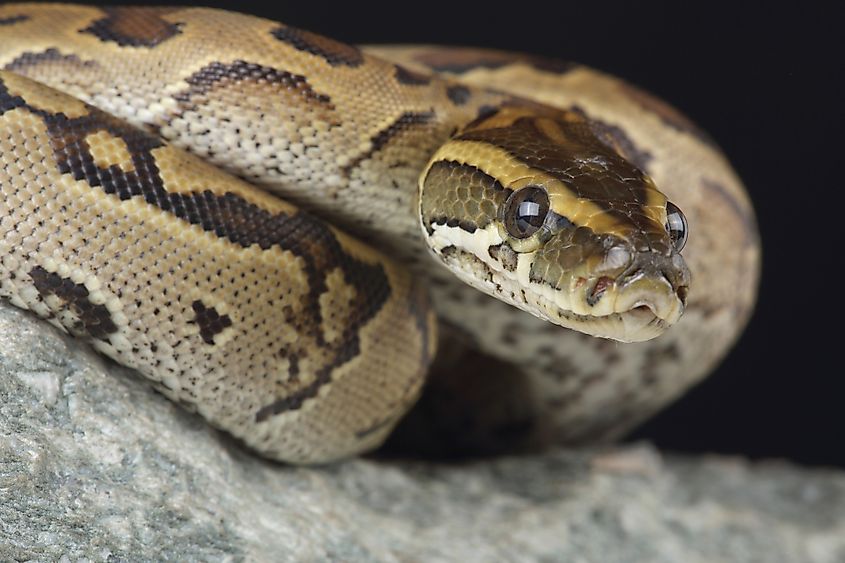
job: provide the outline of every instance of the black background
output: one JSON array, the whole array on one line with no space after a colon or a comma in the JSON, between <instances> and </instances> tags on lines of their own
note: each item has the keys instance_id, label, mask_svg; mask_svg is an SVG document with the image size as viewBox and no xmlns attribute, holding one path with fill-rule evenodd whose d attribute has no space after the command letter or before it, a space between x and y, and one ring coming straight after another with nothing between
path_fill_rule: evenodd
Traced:
<instances>
[{"instance_id":1,"label":"black background","mask_svg":"<svg viewBox=\"0 0 845 563\"><path fill-rule=\"evenodd\" d=\"M650 440L672 451L739 454L755 457L783 457L807 464L845 466L845 391L842 332L843 277L839 272L845 254L840 227L845 225L845 210L840 193L844 185L841 74L845 72L842 15L833 9L807 3L771 6L734 3L555 2L524 1L472 3L408 0L389 4L302 2L269 3L219 2L213 5L268 17L352 43L433 43L482 46L529 52L583 63L616 74L662 97L690 116L720 144L746 184L756 207L764 248L764 265L759 304L744 336L717 372L639 430L633 438Z\"/></svg>"}]
</instances>

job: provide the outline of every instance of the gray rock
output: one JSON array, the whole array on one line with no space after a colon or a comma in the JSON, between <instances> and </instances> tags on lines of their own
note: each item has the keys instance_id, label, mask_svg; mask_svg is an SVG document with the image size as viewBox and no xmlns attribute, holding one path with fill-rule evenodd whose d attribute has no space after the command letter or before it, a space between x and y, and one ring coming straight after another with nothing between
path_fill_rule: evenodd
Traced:
<instances>
[{"instance_id":1,"label":"gray rock","mask_svg":"<svg viewBox=\"0 0 845 563\"><path fill-rule=\"evenodd\" d=\"M0 305L0 561L127 561L131 560L370 561L701 561L845 561L845 476L842 472L800 469L784 463L751 464L737 459L663 457L646 445L595 452L554 451L545 455L452 465L420 462L359 459L323 468L294 468L263 461L157 394L130 372L102 359L28 315Z\"/></svg>"}]
</instances>

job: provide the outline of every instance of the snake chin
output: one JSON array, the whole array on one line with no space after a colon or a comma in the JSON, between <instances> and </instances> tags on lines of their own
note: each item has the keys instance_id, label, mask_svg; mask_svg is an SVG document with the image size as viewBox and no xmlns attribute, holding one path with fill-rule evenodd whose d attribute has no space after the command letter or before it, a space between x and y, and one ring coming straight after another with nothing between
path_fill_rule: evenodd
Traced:
<instances>
[{"instance_id":1,"label":"snake chin","mask_svg":"<svg viewBox=\"0 0 845 563\"><path fill-rule=\"evenodd\" d=\"M651 302L636 302L632 308L619 312L615 312L604 315L580 315L568 310L553 305L546 307L546 317L550 322L594 336L615 340L626 343L647 341L661 335L668 328L679 319L683 311L683 306L673 307L670 317L661 317L655 312L658 308Z\"/></svg>"},{"instance_id":2,"label":"snake chin","mask_svg":"<svg viewBox=\"0 0 845 563\"><path fill-rule=\"evenodd\" d=\"M602 299L604 306L593 308L585 297L577 292L569 293L540 287L531 292L518 292L517 297L524 299L522 303L512 299L512 304L552 323L593 336L629 343L646 341L657 337L679 320L683 313L684 305L681 299L673 295L671 288L656 284L649 292L640 287L630 288L624 286L607 289Z\"/></svg>"}]
</instances>

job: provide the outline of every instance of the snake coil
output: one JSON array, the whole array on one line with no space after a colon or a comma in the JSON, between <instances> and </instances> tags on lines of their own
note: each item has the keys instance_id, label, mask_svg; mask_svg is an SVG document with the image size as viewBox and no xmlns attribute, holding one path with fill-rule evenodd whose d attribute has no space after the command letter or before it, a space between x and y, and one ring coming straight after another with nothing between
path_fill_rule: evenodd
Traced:
<instances>
[{"instance_id":1,"label":"snake coil","mask_svg":"<svg viewBox=\"0 0 845 563\"><path fill-rule=\"evenodd\" d=\"M755 300L760 249L752 208L739 180L713 143L676 110L637 89L586 67L497 51L432 47L355 48L287 25L245 15L200 8L100 8L59 4L6 4L0 15L0 297L41 317L146 377L161 391L270 458L297 463L326 462L378 447L418 398L435 356L438 324L447 338L426 401L450 400L456 411L434 410L438 427L495 437L517 426L527 442L603 440L618 436L709 372L740 334ZM496 365L482 374L459 367L468 349ZM640 343L617 346L605 338Z\"/></svg>"}]
</instances>

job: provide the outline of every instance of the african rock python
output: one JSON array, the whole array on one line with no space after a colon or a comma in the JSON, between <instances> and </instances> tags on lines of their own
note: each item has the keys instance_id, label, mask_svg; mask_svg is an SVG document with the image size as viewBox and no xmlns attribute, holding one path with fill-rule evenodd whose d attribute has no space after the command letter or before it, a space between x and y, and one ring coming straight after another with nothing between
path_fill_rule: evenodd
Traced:
<instances>
[{"instance_id":1,"label":"african rock python","mask_svg":"<svg viewBox=\"0 0 845 563\"><path fill-rule=\"evenodd\" d=\"M686 389L713 368L739 334L752 309L758 277L759 246L752 208L738 179L715 146L674 109L625 83L587 68L513 54L471 49L383 47L362 50L275 22L211 9L104 9L66 5L11 4L0 10L0 296L87 340L103 354L138 370L163 392L272 459L319 463L378 446L418 397L436 348L435 313L449 336L426 410L437 428L476 433L494 441L516 432L527 442L601 440L617 436ZM624 345L559 327L622 340L654 340ZM445 396L454 410L430 407ZM684 212L692 232L681 259L686 227ZM466 357L487 358L467 368Z\"/></svg>"}]
</instances>

